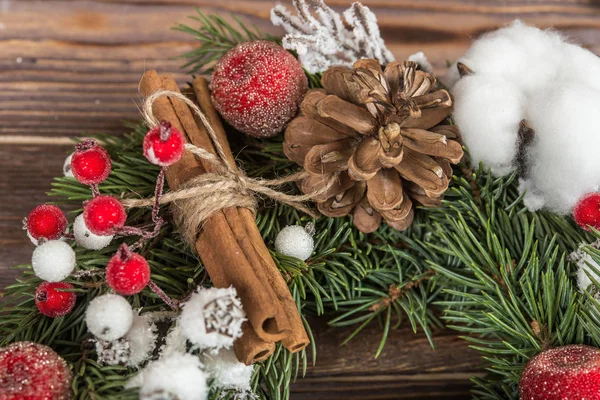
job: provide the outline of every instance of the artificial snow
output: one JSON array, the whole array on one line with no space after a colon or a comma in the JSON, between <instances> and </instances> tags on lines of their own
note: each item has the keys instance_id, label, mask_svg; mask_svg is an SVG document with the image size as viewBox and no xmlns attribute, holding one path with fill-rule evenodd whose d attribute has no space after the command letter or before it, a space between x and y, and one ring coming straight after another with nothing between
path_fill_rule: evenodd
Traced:
<instances>
[{"instance_id":1,"label":"artificial snow","mask_svg":"<svg viewBox=\"0 0 600 400\"><path fill-rule=\"evenodd\" d=\"M60 282L69 276L74 269L76 264L76 256L74 251L68 244L61 240L49 240L36 247L32 256L32 265L35 275L41 279L50 282Z\"/></svg>"},{"instance_id":2,"label":"artificial snow","mask_svg":"<svg viewBox=\"0 0 600 400\"><path fill-rule=\"evenodd\" d=\"M140 399L159 399L198 400L206 399L209 391L207 384L207 376L201 369L201 364L198 357L188 354L173 354L150 363L141 373L141 376L135 380L135 384L141 384Z\"/></svg>"},{"instance_id":3,"label":"artificial snow","mask_svg":"<svg viewBox=\"0 0 600 400\"><path fill-rule=\"evenodd\" d=\"M219 349L232 347L234 340L242 336L242 323L247 320L241 302L237 296L235 288L228 288L203 288L195 293L183 305L183 309L179 321L183 335L194 345L201 349L209 349L216 353Z\"/></svg>"},{"instance_id":4,"label":"artificial snow","mask_svg":"<svg viewBox=\"0 0 600 400\"><path fill-rule=\"evenodd\" d=\"M135 311L133 311L132 318L132 324L124 338L129 342L130 352L126 365L132 367L137 367L149 358L155 348L156 339L157 339L156 326L151 319L149 314L140 315Z\"/></svg>"},{"instance_id":5,"label":"artificial snow","mask_svg":"<svg viewBox=\"0 0 600 400\"><path fill-rule=\"evenodd\" d=\"M314 250L314 241L312 236L304 227L297 225L291 225L283 228L277 235L275 241L275 249L277 252L287 256L295 257L303 261L309 258L312 254Z\"/></svg>"},{"instance_id":6,"label":"artificial snow","mask_svg":"<svg viewBox=\"0 0 600 400\"><path fill-rule=\"evenodd\" d=\"M114 294L104 294L93 299L88 305L85 318L88 329L93 335L100 339L107 341L112 341L121 338L128 332L132 325L133 319L132 307L124 297Z\"/></svg>"},{"instance_id":7,"label":"artificial snow","mask_svg":"<svg viewBox=\"0 0 600 400\"><path fill-rule=\"evenodd\" d=\"M577 276L577 284L581 292L588 290L591 294L594 284L590 277L590 276L598 282L600 282L600 265L593 260L592 256L583 250L581 246L579 249L572 253L570 257L576 264L578 268L576 276ZM590 245L595 248L600 248L600 240ZM598 273L593 270L592 267L596 269Z\"/></svg>"},{"instance_id":8,"label":"artificial snow","mask_svg":"<svg viewBox=\"0 0 600 400\"><path fill-rule=\"evenodd\" d=\"M92 250L99 250L104 248L109 245L114 237L114 235L109 235L105 236L97 235L93 234L87 227L82 213L75 220L73 226L73 233L76 241L78 245L87 249Z\"/></svg>"},{"instance_id":9,"label":"artificial snow","mask_svg":"<svg viewBox=\"0 0 600 400\"><path fill-rule=\"evenodd\" d=\"M222 349L216 354L205 354L202 359L206 371L214 381L214 385L219 388L236 390L240 392L245 392L251 390L250 382L253 371L253 365L249 366L239 362L233 350L231 349Z\"/></svg>"},{"instance_id":10,"label":"artificial snow","mask_svg":"<svg viewBox=\"0 0 600 400\"><path fill-rule=\"evenodd\" d=\"M525 205L531 210L543 208L562 214L569 214L579 198L600 188L600 157L596 154L600 148L600 134L596 132L600 121L600 82L596 77L600 70L600 59L589 51L568 42L558 33L527 26L518 20L509 26L488 34L477 40L466 54L458 60L472 70L474 74L460 77L456 65L451 68L449 78L455 100L455 119L474 164L481 162L497 176L502 176L516 170L520 144L519 127L522 120L535 132L533 141L527 146L520 161L524 168L521 172L520 192L524 193Z\"/></svg>"}]
</instances>

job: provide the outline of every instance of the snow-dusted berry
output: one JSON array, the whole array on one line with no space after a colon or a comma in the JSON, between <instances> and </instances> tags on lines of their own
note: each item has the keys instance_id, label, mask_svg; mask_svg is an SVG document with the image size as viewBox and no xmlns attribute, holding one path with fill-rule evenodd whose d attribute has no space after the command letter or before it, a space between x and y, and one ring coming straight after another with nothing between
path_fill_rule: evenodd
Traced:
<instances>
[{"instance_id":1,"label":"snow-dusted berry","mask_svg":"<svg viewBox=\"0 0 600 400\"><path fill-rule=\"evenodd\" d=\"M291 225L283 228L278 234L275 240L275 251L284 255L298 258L303 261L309 258L312 254L314 250L314 241L312 235L304 227L296 225Z\"/></svg>"},{"instance_id":2,"label":"snow-dusted berry","mask_svg":"<svg viewBox=\"0 0 600 400\"><path fill-rule=\"evenodd\" d=\"M76 150L71 159L71 170L73 175L80 183L90 185L98 184L104 181L110 173L112 165L108 152L93 139L87 139L77 145Z\"/></svg>"},{"instance_id":3,"label":"snow-dusted berry","mask_svg":"<svg viewBox=\"0 0 600 400\"><path fill-rule=\"evenodd\" d=\"M213 101L218 111L233 127L254 137L269 137L281 132L290 120L297 114L298 108L308 87L307 79L299 62L281 46L270 41L251 41L238 45L226 53L215 65L211 84Z\"/></svg>"},{"instance_id":4,"label":"snow-dusted berry","mask_svg":"<svg viewBox=\"0 0 600 400\"><path fill-rule=\"evenodd\" d=\"M202 359L206 371L214 381L212 382L216 387L227 390L236 390L242 392L251 390L250 382L253 371L253 366L239 362L233 350L234 349L222 349L216 354L206 354Z\"/></svg>"},{"instance_id":5,"label":"snow-dusted berry","mask_svg":"<svg viewBox=\"0 0 600 400\"><path fill-rule=\"evenodd\" d=\"M573 216L577 224L585 230L589 230L590 226L596 229L600 229L600 193L590 193L579 200L573 211Z\"/></svg>"},{"instance_id":6,"label":"snow-dusted berry","mask_svg":"<svg viewBox=\"0 0 600 400\"><path fill-rule=\"evenodd\" d=\"M39 399L56 400L66 400L71 398L72 374L67 362L49 347L41 344L30 342L16 342L0 350L0 400L35 400Z\"/></svg>"},{"instance_id":7,"label":"snow-dusted berry","mask_svg":"<svg viewBox=\"0 0 600 400\"><path fill-rule=\"evenodd\" d=\"M137 253L132 252L124 242L113 257L109 261L106 268L106 280L110 287L118 293L122 295L131 295L139 292L146 287L150 279L150 267L144 257Z\"/></svg>"},{"instance_id":8,"label":"snow-dusted berry","mask_svg":"<svg viewBox=\"0 0 600 400\"><path fill-rule=\"evenodd\" d=\"M50 240L39 245L34 251L32 257L32 265L35 275L41 279L50 282L58 282L64 280L74 270L76 263L76 255L72 248L65 242L58 240Z\"/></svg>"},{"instance_id":9,"label":"snow-dusted berry","mask_svg":"<svg viewBox=\"0 0 600 400\"><path fill-rule=\"evenodd\" d=\"M97 235L111 235L124 226L127 216L124 208L121 202L112 196L103 195L94 198L84 203L84 211L83 215L85 224L90 231Z\"/></svg>"},{"instance_id":10,"label":"snow-dusted berry","mask_svg":"<svg viewBox=\"0 0 600 400\"><path fill-rule=\"evenodd\" d=\"M71 153L65 160L63 166L63 173L64 177L70 178L74 178L74 177L71 164L72 164L72 158L74 153Z\"/></svg>"},{"instance_id":11,"label":"snow-dusted berry","mask_svg":"<svg viewBox=\"0 0 600 400\"><path fill-rule=\"evenodd\" d=\"M104 248L109 245L114 237L114 235L97 235L91 232L86 226L83 214L80 214L75 220L73 226L73 232L76 243L80 246L90 250L99 250Z\"/></svg>"},{"instance_id":12,"label":"snow-dusted berry","mask_svg":"<svg viewBox=\"0 0 600 400\"><path fill-rule=\"evenodd\" d=\"M181 400L195 400L204 399L208 396L207 375L201 370L201 364L198 357L188 354L174 354L162 358L149 364L142 372L142 384L140 392L140 400L174 399Z\"/></svg>"},{"instance_id":13,"label":"snow-dusted berry","mask_svg":"<svg viewBox=\"0 0 600 400\"><path fill-rule=\"evenodd\" d=\"M168 122L163 120L159 125L151 129L146 135L144 139L143 146L144 156L153 164L164 167L171 165L178 161L182 157L184 150L184 140L183 135Z\"/></svg>"},{"instance_id":14,"label":"snow-dusted berry","mask_svg":"<svg viewBox=\"0 0 600 400\"><path fill-rule=\"evenodd\" d=\"M93 335L102 340L111 341L121 338L128 332L132 325L133 316L132 312L132 308L125 298L115 294L104 294L93 299L88 306L86 312L86 322L88 329Z\"/></svg>"},{"instance_id":15,"label":"snow-dusted berry","mask_svg":"<svg viewBox=\"0 0 600 400\"><path fill-rule=\"evenodd\" d=\"M67 226L67 220L63 212L56 205L39 205L31 211L26 220L27 233L36 241L40 239L55 240L61 238L65 231Z\"/></svg>"},{"instance_id":16,"label":"snow-dusted berry","mask_svg":"<svg viewBox=\"0 0 600 400\"><path fill-rule=\"evenodd\" d=\"M237 296L235 288L228 288L217 288L201 289L192 295L188 301L183 305L183 310L180 317L180 324L183 334L190 342L199 347L211 349L215 352L222 347L229 348L235 340L242 335L242 323L246 320L244 311L241 302Z\"/></svg>"},{"instance_id":17,"label":"snow-dusted berry","mask_svg":"<svg viewBox=\"0 0 600 400\"><path fill-rule=\"evenodd\" d=\"M72 289L75 287L71 284L66 282L44 282L37 287L35 294L35 302L38 309L42 314L51 317L58 317L63 316L71 312L76 302L76 294L73 292L63 290L66 289Z\"/></svg>"}]
</instances>

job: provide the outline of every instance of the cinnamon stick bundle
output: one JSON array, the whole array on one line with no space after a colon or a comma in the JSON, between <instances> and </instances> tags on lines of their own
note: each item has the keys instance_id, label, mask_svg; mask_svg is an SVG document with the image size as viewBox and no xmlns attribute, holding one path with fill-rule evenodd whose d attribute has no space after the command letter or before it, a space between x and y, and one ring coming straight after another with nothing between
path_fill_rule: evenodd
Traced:
<instances>
[{"instance_id":1,"label":"cinnamon stick bundle","mask_svg":"<svg viewBox=\"0 0 600 400\"><path fill-rule=\"evenodd\" d=\"M292 353L307 347L309 341L295 303L281 274L273 261L256 225L253 212L247 208L229 207L215 213L198 230L195 247L215 287L235 286L249 320L243 327L244 334L235 344L234 348L239 361L249 364L266 359L274 350L274 343L280 341ZM184 102L176 98L160 97L153 104L153 114L159 120L166 120L183 133L188 142L216 155L213 144L205 127ZM211 100L208 85L205 79L199 77L194 80L192 87L199 106L210 122L226 154L226 162L236 169L235 161L230 149L224 128ZM176 190L189 180L201 174L215 171L215 165L186 152L180 161L167 168L166 178L171 190ZM144 74L140 83L140 91L146 97L162 89L179 93L179 87L169 74L160 75L152 69Z\"/></svg>"}]
</instances>

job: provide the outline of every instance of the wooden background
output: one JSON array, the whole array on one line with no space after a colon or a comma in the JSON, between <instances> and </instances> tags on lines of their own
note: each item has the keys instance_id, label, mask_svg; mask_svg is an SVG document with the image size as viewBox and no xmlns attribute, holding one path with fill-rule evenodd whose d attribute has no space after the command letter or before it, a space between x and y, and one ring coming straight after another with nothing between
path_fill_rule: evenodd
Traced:
<instances>
[{"instance_id":1,"label":"wooden background","mask_svg":"<svg viewBox=\"0 0 600 400\"><path fill-rule=\"evenodd\" d=\"M143 71L152 68L173 73L181 84L186 81L186 73L180 69L183 60L173 58L195 46L193 38L169 29L176 23L187 22L193 6L227 16L233 12L264 31L281 34L269 24L269 11L273 3L267 0L136 0L56 1L0 0L0 289L14 279L17 273L8 269L12 264L29 263L32 247L21 228L21 220L37 204L46 201L45 193L53 176L60 175L63 161L70 148L68 137L100 132L122 133L122 121L139 119L136 103L140 101L136 86ZM317 326L318 361L305 378L293 386L293 399L364 399L420 398L451 399L468 398L469 377L480 372L479 357L451 332L440 332L436 340L436 351L431 350L424 337L403 329L394 332L378 360L372 359L379 337L377 326L371 327L343 348L338 345L350 331L332 329L318 321ZM423 50L439 73L443 74L446 60L455 60L467 49L472 38L518 18L541 27L554 27L595 52L600 53L600 0L363 0L377 14L384 39L398 59ZM330 0L328 4L340 8L348 6L351 0Z\"/></svg>"}]
</instances>

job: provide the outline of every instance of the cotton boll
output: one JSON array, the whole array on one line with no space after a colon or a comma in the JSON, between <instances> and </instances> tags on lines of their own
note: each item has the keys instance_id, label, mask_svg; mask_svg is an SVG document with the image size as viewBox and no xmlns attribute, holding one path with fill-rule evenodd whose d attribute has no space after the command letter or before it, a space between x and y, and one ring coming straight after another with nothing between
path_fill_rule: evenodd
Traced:
<instances>
[{"instance_id":1,"label":"cotton boll","mask_svg":"<svg viewBox=\"0 0 600 400\"><path fill-rule=\"evenodd\" d=\"M202 289L192 295L184 305L179 321L183 335L192 343L202 349L210 348L215 352L222 347L228 348L232 346L235 339L242 336L242 324L246 319L240 300L236 296L236 289L230 286L229 288L218 288Z\"/></svg>"},{"instance_id":2,"label":"cotton boll","mask_svg":"<svg viewBox=\"0 0 600 400\"><path fill-rule=\"evenodd\" d=\"M600 146L600 135L597 128L600 124L600 93L583 84L557 82L538 94L531 102L526 117L529 125L535 132L535 138L532 144L529 157L530 163L530 178L535 184L535 188L544 195L547 208L557 213L568 214L583 195L598 191L600 184L600 158L597 153Z\"/></svg>"},{"instance_id":3,"label":"cotton boll","mask_svg":"<svg viewBox=\"0 0 600 400\"><path fill-rule=\"evenodd\" d=\"M249 366L239 362L233 350L231 349L222 349L215 355L207 354L202 359L205 366L205 370L214 380L214 384L218 387L224 389L231 389L241 391L250 391L250 381L253 371L253 365Z\"/></svg>"},{"instance_id":4,"label":"cotton boll","mask_svg":"<svg viewBox=\"0 0 600 400\"><path fill-rule=\"evenodd\" d=\"M83 213L75 219L73 226L73 231L75 239L78 245L90 250L99 250L109 245L114 237L114 235L101 236L93 234L87 227L83 217Z\"/></svg>"},{"instance_id":5,"label":"cotton boll","mask_svg":"<svg viewBox=\"0 0 600 400\"><path fill-rule=\"evenodd\" d=\"M600 92L600 80L594 78L600 76L600 58L595 54L586 49L574 44L565 44L564 57L561 65L560 76L564 81L577 81L583 83L587 86Z\"/></svg>"},{"instance_id":6,"label":"cotton boll","mask_svg":"<svg viewBox=\"0 0 600 400\"><path fill-rule=\"evenodd\" d=\"M411 55L407 58L408 61L412 61L417 63L422 70L428 73L433 73L433 68L431 64L423 52L418 52Z\"/></svg>"},{"instance_id":7,"label":"cotton boll","mask_svg":"<svg viewBox=\"0 0 600 400\"><path fill-rule=\"evenodd\" d=\"M209 389L207 385L207 376L201 369L201 364L198 358L189 354L175 354L168 357L161 358L157 361L151 363L143 370L142 383L140 393L140 400L168 399L189 400L202 400L207 398Z\"/></svg>"},{"instance_id":8,"label":"cotton boll","mask_svg":"<svg viewBox=\"0 0 600 400\"><path fill-rule=\"evenodd\" d=\"M138 315L138 313L134 311L132 315L132 325L125 337L129 343L130 350L130 354L126 364L129 366L134 367L139 365L148 359L155 347L155 343L157 338L156 330L156 326L151 320L148 315Z\"/></svg>"},{"instance_id":9,"label":"cotton boll","mask_svg":"<svg viewBox=\"0 0 600 400\"><path fill-rule=\"evenodd\" d=\"M116 340L124 336L131 328L133 319L132 308L125 298L114 294L106 294L94 298L88 305L85 318L88 329L93 335L100 339L108 341Z\"/></svg>"},{"instance_id":10,"label":"cotton boll","mask_svg":"<svg viewBox=\"0 0 600 400\"><path fill-rule=\"evenodd\" d=\"M509 172L514 168L513 163L518 151L518 132L520 123L524 116L525 98L520 90L509 82L499 77L473 75L464 77L454 86L453 93L455 100L454 118L460 130L475 165L481 161L487 166L491 167L493 172L498 175L503 175Z\"/></svg>"},{"instance_id":11,"label":"cotton boll","mask_svg":"<svg viewBox=\"0 0 600 400\"><path fill-rule=\"evenodd\" d=\"M519 183L518 190L520 194L526 193L523 199L525 205L529 211L536 211L544 207L545 201L543 194L536 190L531 180L519 179Z\"/></svg>"}]
</instances>

